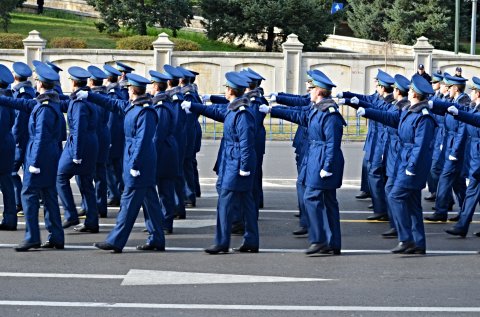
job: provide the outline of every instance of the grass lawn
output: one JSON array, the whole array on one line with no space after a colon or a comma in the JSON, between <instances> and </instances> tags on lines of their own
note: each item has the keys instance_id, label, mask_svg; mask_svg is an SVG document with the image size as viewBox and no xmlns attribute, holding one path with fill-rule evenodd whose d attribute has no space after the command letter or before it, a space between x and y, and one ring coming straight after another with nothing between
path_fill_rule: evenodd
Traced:
<instances>
[{"instance_id":1,"label":"grass lawn","mask_svg":"<svg viewBox=\"0 0 480 317\"><path fill-rule=\"evenodd\" d=\"M109 49L114 49L119 38L125 37L133 34L126 30L122 30L118 33L110 36L106 33L100 33L94 25L95 19L77 16L70 13L54 10L46 10L43 15L16 12L12 14L12 22L9 27L9 33L18 33L27 36L30 31L35 30L39 31L42 37L48 41L57 37L74 37L85 41L88 48ZM221 42L209 40L204 34L186 31L179 31L177 37L196 42L200 45L202 51L252 51ZM148 34L155 36L163 32L167 33L171 36L172 32L168 29L148 28ZM47 41L47 48L49 46Z\"/></svg>"}]
</instances>

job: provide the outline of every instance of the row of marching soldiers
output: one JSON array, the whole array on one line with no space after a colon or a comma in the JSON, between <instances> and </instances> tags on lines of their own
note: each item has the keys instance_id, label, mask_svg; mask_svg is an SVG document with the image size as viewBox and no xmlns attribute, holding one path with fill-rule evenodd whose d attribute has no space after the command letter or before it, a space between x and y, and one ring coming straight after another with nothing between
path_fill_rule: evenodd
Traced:
<instances>
[{"instance_id":1,"label":"row of marching soldiers","mask_svg":"<svg viewBox=\"0 0 480 317\"><path fill-rule=\"evenodd\" d=\"M5 65L0 65L0 113L1 137L0 186L3 194L5 207L0 230L12 231L17 229L17 212L23 211L26 223L25 241L15 247L15 251L26 251L33 248L64 249L64 229L74 226L76 232L99 233L99 217L107 217L107 205L120 205L117 223L104 242L94 243L97 248L119 253L124 248L141 206L145 215L145 224L148 237L145 244L137 246L138 250L165 250L165 234L172 233L174 218L186 219L185 206L195 207L195 197L200 194L195 156L200 146L199 113L192 113L182 109L182 103L203 105L194 83L197 73L178 66L164 65L164 73L150 70L151 79L132 73L134 69L123 63L117 62L116 68L107 64L101 69L93 65L85 69L75 66L67 69L73 92L68 97L63 94L60 85L60 68L49 62L34 61L35 88L28 79L33 73L29 66L20 62L13 63L13 74ZM234 94L219 98L217 110L225 117L215 117L224 123L232 112L236 116L231 124L238 125L238 129L226 126L216 165L219 181L217 185L220 197L216 241L222 241L222 245L229 245L230 227L222 223L235 221L239 227L245 227L245 243L240 252L258 252L258 209L261 204L261 163L265 144L264 115L258 111L259 103L267 103L259 86L264 78L249 68L239 73L228 73L226 79L232 78L228 89L236 83L240 85ZM69 180L75 176L80 191L85 220L81 225ZM45 242L41 243L38 216L41 200L44 206L46 228L49 234ZM16 182L20 182L21 194L15 199L12 171ZM236 172L238 177L228 175L232 166L244 169ZM19 128L27 129L23 139L17 138ZM64 209L64 221L60 218L59 197ZM21 165L24 169L23 182L18 174ZM206 249L207 253L219 253L215 247ZM120 155L114 155L117 144ZM111 197L107 202L107 188ZM237 208L240 201L245 207ZM249 116L244 115L247 106ZM151 83L151 91L146 90Z\"/></svg>"}]
</instances>

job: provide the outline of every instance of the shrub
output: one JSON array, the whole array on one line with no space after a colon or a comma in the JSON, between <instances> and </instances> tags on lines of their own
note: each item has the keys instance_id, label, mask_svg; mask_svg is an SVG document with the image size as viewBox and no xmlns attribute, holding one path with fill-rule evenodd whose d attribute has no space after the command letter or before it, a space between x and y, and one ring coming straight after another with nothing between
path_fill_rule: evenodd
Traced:
<instances>
[{"instance_id":1,"label":"shrub","mask_svg":"<svg viewBox=\"0 0 480 317\"><path fill-rule=\"evenodd\" d=\"M184 39L176 38L170 38L171 41L175 43L174 51L199 51L200 49L200 45L197 43L196 42Z\"/></svg>"},{"instance_id":2,"label":"shrub","mask_svg":"<svg viewBox=\"0 0 480 317\"><path fill-rule=\"evenodd\" d=\"M136 50L153 50L153 46L152 43L157 39L153 36L129 36L131 37L124 38L117 41L116 47L117 49Z\"/></svg>"},{"instance_id":3,"label":"shrub","mask_svg":"<svg viewBox=\"0 0 480 317\"><path fill-rule=\"evenodd\" d=\"M58 38L53 38L50 42L50 46L53 48L75 48L79 49L83 48L87 48L87 45L85 41L77 38L69 37L60 37Z\"/></svg>"},{"instance_id":4,"label":"shrub","mask_svg":"<svg viewBox=\"0 0 480 317\"><path fill-rule=\"evenodd\" d=\"M23 49L24 47L22 40L25 37L20 34L12 33L0 33L0 49Z\"/></svg>"}]
</instances>

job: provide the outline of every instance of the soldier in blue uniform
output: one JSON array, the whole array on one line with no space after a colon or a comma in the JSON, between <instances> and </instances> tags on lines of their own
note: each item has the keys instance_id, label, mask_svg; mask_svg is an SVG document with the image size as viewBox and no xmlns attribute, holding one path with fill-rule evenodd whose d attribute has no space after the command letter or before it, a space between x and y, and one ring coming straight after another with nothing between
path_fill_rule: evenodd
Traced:
<instances>
[{"instance_id":1,"label":"soldier in blue uniform","mask_svg":"<svg viewBox=\"0 0 480 317\"><path fill-rule=\"evenodd\" d=\"M99 229L98 214L96 203L93 181L98 151L98 140L96 132L97 127L98 113L95 106L82 100L77 97L78 92L89 90L87 86L87 80L92 76L89 72L82 68L74 66L68 69L73 89L70 99L70 101L62 101L62 111L67 113L67 117L70 133L59 162L57 181L57 190L64 209L64 215L63 228L68 228L73 225L77 225L74 230L80 232L98 233ZM79 219L70 184L70 180L74 175L79 175L77 180L81 194L85 197L86 213L86 218L84 224L79 224Z\"/></svg>"},{"instance_id":2,"label":"soldier in blue uniform","mask_svg":"<svg viewBox=\"0 0 480 317\"><path fill-rule=\"evenodd\" d=\"M120 92L122 96L121 100L125 100L128 101L129 99L128 86L129 86L128 81L126 77L127 74L131 73L136 70L135 69L124 63L123 63L116 61L117 70L121 72L121 75L118 82L120 86Z\"/></svg>"},{"instance_id":3,"label":"soldier in blue uniform","mask_svg":"<svg viewBox=\"0 0 480 317\"><path fill-rule=\"evenodd\" d=\"M186 144L186 128L187 116L186 112L182 110L180 105L184 98L178 81L185 76L178 69L170 65L164 65L165 72L173 78L167 81L168 86L166 92L166 93L170 98L173 104L173 108L177 111L177 125L175 129L175 138L177 142L178 150L178 176L175 182L175 217L179 219L186 219L185 201L184 194L185 183L183 162L185 158Z\"/></svg>"},{"instance_id":4,"label":"soldier in blue uniform","mask_svg":"<svg viewBox=\"0 0 480 317\"><path fill-rule=\"evenodd\" d=\"M29 114L28 130L29 134L28 144L26 148L25 165L22 194L21 196L25 214L26 230L24 242L15 247L15 251L26 251L33 248L49 248L64 249L64 233L62 227L56 187L57 168L61 150L58 146L61 138L61 121L64 115L60 111L58 94L53 90L55 82L59 80L59 75L44 64L36 64L36 88L39 94L34 100L29 99L0 97L0 112L6 106L22 111ZM41 244L38 216L40 198L42 197L44 202L45 225L49 233L46 243ZM2 159L5 153L2 148Z\"/></svg>"},{"instance_id":5,"label":"soldier in blue uniform","mask_svg":"<svg viewBox=\"0 0 480 317\"><path fill-rule=\"evenodd\" d=\"M186 117L185 135L186 137L185 152L183 164L184 182L184 191L183 193L185 201L185 206L190 208L196 206L195 179L194 166L194 162L196 151L196 145L195 147L197 129L196 125L199 115L190 112ZM196 103L203 103L195 88L191 83L191 80L196 77L192 72L178 65L177 69L182 73L183 77L180 79L179 84L181 87L181 91L184 97L184 100Z\"/></svg>"},{"instance_id":6,"label":"soldier in blue uniform","mask_svg":"<svg viewBox=\"0 0 480 317\"><path fill-rule=\"evenodd\" d=\"M15 121L15 112L12 108L0 107L0 189L2 193L4 205L3 218L2 222L0 224L0 230L6 230L11 231L16 230L17 226L17 217L14 187L12 177L12 172L14 164L15 152L15 142L11 131ZM7 87L14 82L14 78L11 72L6 66L0 64L0 96L12 97L12 91Z\"/></svg>"},{"instance_id":7,"label":"soldier in blue uniform","mask_svg":"<svg viewBox=\"0 0 480 317\"><path fill-rule=\"evenodd\" d=\"M126 140L124 155L123 172L125 187L121 200L121 205L116 224L104 242L95 243L94 246L103 250L111 250L115 253L122 252L142 205L145 213L146 225L149 236L145 244L137 246L137 250L148 251L165 251L165 241L163 229L163 219L157 193L155 189L156 179L156 160L155 137L158 118L157 114L152 106L152 100L146 92L146 85L151 82L147 79L136 74L127 74L129 97L130 101L109 98L102 95L85 91L81 93L81 98L112 111L123 113L125 117L124 131Z\"/></svg>"},{"instance_id":8,"label":"soldier in blue uniform","mask_svg":"<svg viewBox=\"0 0 480 317\"><path fill-rule=\"evenodd\" d=\"M25 171L24 164L25 153L29 135L28 129L29 113L18 110L15 110L15 122L12 131L16 147L15 150L15 156L14 167L12 172L15 194L16 208L17 212L23 211L21 200L22 181L20 176L18 173L21 166ZM28 78L33 75L29 66L22 62L16 62L12 65L15 82L12 85L12 93L14 98L32 99L36 97L36 92Z\"/></svg>"},{"instance_id":9,"label":"soldier in blue uniform","mask_svg":"<svg viewBox=\"0 0 480 317\"><path fill-rule=\"evenodd\" d=\"M421 191L425 186L431 164L433 148L434 134L436 123L429 110L428 103L428 97L434 93L430 84L421 75L413 75L408 96L411 105L403 108L401 112L384 112L384 122L393 127L397 126L401 148L399 153L394 183L390 191L388 199L397 228L399 244L390 252L394 253L426 254L426 243L424 227L422 216ZM357 111L357 115L365 115L371 110L360 107Z\"/></svg>"},{"instance_id":10,"label":"soldier in blue uniform","mask_svg":"<svg viewBox=\"0 0 480 317\"><path fill-rule=\"evenodd\" d=\"M225 97L230 101L226 110L215 107L207 107L200 103L182 102L182 108L195 113L199 113L217 121L224 122L224 132L223 136L224 146L220 148L219 156L223 156L218 169L217 189L219 193L217 208L217 223L215 239L215 244L205 250L206 253L212 254L225 253L229 251L232 220L233 216L241 211L244 211L245 227L244 241L237 251L256 253L259 249L259 240L257 216L255 210L255 204L252 193L256 161L254 136L255 132L255 119L251 112L247 110L249 100L243 94L248 85L244 77L234 72L229 72L225 75L226 81L226 90Z\"/></svg>"},{"instance_id":11,"label":"soldier in blue uniform","mask_svg":"<svg viewBox=\"0 0 480 317\"><path fill-rule=\"evenodd\" d=\"M312 80L310 88L310 94L312 106L310 111L296 111L279 107L261 106L260 111L270 112L271 116L284 119L307 127L308 139L308 145L302 163L298 181L304 184L305 188L304 199L305 209L308 216L309 226L308 230L310 245L306 252L308 256L316 253L341 255L341 240L339 207L336 197L336 189L341 187L344 167L344 158L341 149L341 143L343 128L346 124L331 96L331 90L335 86L326 75L310 73Z\"/></svg>"},{"instance_id":12,"label":"soldier in blue uniform","mask_svg":"<svg viewBox=\"0 0 480 317\"><path fill-rule=\"evenodd\" d=\"M118 207L120 206L120 197L124 187L122 175L122 167L123 151L125 140L123 124L124 120L123 115L114 112L110 112L108 123L107 125L110 132L111 140L111 144L107 164L107 177L108 197L107 206ZM121 92L121 88L118 82L118 77L121 76L121 72L106 63L103 68L108 77L105 82L108 96L114 99L121 99L125 97Z\"/></svg>"},{"instance_id":13,"label":"soldier in blue uniform","mask_svg":"<svg viewBox=\"0 0 480 317\"><path fill-rule=\"evenodd\" d=\"M440 222L447 222L448 212L451 202L451 192L453 188L459 206L461 207L465 198L466 186L464 171L464 165L468 164L468 157L465 150L469 148L467 141L466 125L462 122L456 120L451 116L446 116L445 119L445 133L448 134L445 150L445 162L439 178L435 204L435 212L431 215L425 217L425 220ZM449 95L454 103L466 106L470 106L470 98L464 92L467 79L453 76L445 73L444 80L449 87ZM445 116L445 113L444 109L437 109L435 106L437 100L433 100L433 105L432 112L436 114ZM453 216L454 221L459 219Z\"/></svg>"},{"instance_id":14,"label":"soldier in blue uniform","mask_svg":"<svg viewBox=\"0 0 480 317\"><path fill-rule=\"evenodd\" d=\"M168 234L173 233L173 224L175 213L175 181L179 175L178 154L178 148L175 136L175 130L177 126L177 112L170 98L165 92L167 88L167 82L173 78L170 75L151 70L150 72L152 84L152 99L153 107L156 111L158 116L158 121L155 142L157 154L157 164L156 169L157 173L156 180L157 189L161 207L164 218L164 232Z\"/></svg>"},{"instance_id":15,"label":"soldier in blue uniform","mask_svg":"<svg viewBox=\"0 0 480 317\"><path fill-rule=\"evenodd\" d=\"M47 61L44 63L58 74L62 71L64 70L55 64L49 61ZM64 96L61 86L60 80L59 80L55 82L54 90L57 92L59 96ZM64 141L67 139L63 140Z\"/></svg>"},{"instance_id":16,"label":"soldier in blue uniform","mask_svg":"<svg viewBox=\"0 0 480 317\"><path fill-rule=\"evenodd\" d=\"M198 163L196 158L196 154L200 152L201 148L202 134L202 129L200 123L198 119L199 116L197 116L197 120L195 122L195 155L193 159L194 183L195 181L195 194L197 198L201 197L201 191L199 175L198 168ZM190 82L197 93L198 93L198 87L195 83L196 78L199 74L199 73L190 69L188 69L194 76L195 77L191 78Z\"/></svg>"}]
</instances>

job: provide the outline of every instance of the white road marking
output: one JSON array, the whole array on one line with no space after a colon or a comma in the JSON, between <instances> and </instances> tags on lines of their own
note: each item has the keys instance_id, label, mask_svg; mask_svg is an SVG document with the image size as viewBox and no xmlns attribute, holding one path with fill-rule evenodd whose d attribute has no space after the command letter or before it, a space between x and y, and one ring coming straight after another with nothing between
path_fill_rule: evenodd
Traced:
<instances>
[{"instance_id":1,"label":"white road marking","mask_svg":"<svg viewBox=\"0 0 480 317\"><path fill-rule=\"evenodd\" d=\"M326 311L331 312L342 311L355 312L359 311L370 312L444 312L457 313L461 312L476 313L480 312L480 307L417 307L395 306L307 306L285 305L230 305L208 304L169 304L147 303L129 303L83 302L67 302L45 301L16 301L0 300L0 306L14 306L59 307L105 308L111 309L116 308L145 309L172 309L195 310L228 310L251 311Z\"/></svg>"}]
</instances>

